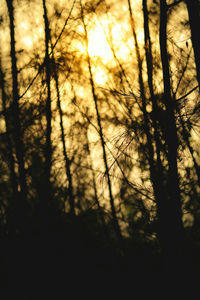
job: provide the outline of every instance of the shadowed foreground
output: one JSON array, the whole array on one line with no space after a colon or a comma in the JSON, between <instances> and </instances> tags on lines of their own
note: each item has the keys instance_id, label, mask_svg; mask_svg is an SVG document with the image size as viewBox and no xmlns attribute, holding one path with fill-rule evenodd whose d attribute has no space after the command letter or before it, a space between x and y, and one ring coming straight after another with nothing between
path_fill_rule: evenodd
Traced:
<instances>
[{"instance_id":1,"label":"shadowed foreground","mask_svg":"<svg viewBox=\"0 0 200 300\"><path fill-rule=\"evenodd\" d=\"M162 284L163 275L171 274L168 277L168 285L173 275L176 280L177 285L179 279L183 283L192 272L198 272L200 266L199 251L197 246L187 246L187 256L185 248L185 259L180 270L173 268L167 272L163 266L159 245L156 241L135 240L130 238L123 239L123 249L120 250L119 244L116 239L112 237L108 241L104 235L103 229L99 224L92 221L88 222L89 217L72 219L67 215L55 220L49 227L49 233L41 237L37 231L33 232L28 236L8 237L1 240L1 246L0 250L1 260L1 269L0 273L1 279L1 287L8 288L15 287L16 291L31 291L34 286L34 292L40 287L44 287L47 282L49 292L53 288L60 287L72 290L72 285L78 289L80 284L89 284L94 281L91 288L97 287L100 283L98 278L104 281L108 276L110 281L115 280L123 281L127 277L140 292L148 292L143 287L152 284L150 289L157 290L158 284Z\"/></svg>"}]
</instances>

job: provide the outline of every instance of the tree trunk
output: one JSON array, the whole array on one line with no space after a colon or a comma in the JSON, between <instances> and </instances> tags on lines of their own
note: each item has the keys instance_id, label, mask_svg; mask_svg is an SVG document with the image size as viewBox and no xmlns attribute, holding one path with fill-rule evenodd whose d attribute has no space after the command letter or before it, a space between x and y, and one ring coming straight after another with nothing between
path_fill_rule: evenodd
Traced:
<instances>
[{"instance_id":1,"label":"tree trunk","mask_svg":"<svg viewBox=\"0 0 200 300\"><path fill-rule=\"evenodd\" d=\"M159 223L158 230L158 237L162 245L163 227L163 217L160 213L160 209L161 203L165 203L166 198L164 188L164 181L163 170L160 158L160 145L156 121L153 117L154 135L156 143L157 162L155 162L154 155L153 140L152 136L150 132L150 128L148 116L146 108L146 99L144 90L144 86L142 72L142 62L139 49L139 45L137 41L137 36L135 31L134 18L133 20L131 5L130 0L128 0L130 17L131 21L132 29L135 42L136 54L138 65L138 71L139 73L138 80L140 88L142 101L142 109L144 120L144 130L147 140L148 155L148 159L150 171L150 178L152 183L154 194L155 200L157 205L158 223ZM156 99L153 88L152 79L153 75L152 71L153 69L151 51L150 53L151 48L150 39L148 28L147 17L147 9L145 5L145 1L143 1L144 24L146 53L147 64L148 82L151 96L152 106L153 112L156 107Z\"/></svg>"},{"instance_id":2,"label":"tree trunk","mask_svg":"<svg viewBox=\"0 0 200 300\"><path fill-rule=\"evenodd\" d=\"M97 204L98 211L101 221L104 231L104 235L108 242L110 239L109 233L108 231L104 217L103 211L100 205L99 199L98 196L97 187L96 183L95 174L92 164L92 159L90 150L88 136L86 132L87 139L87 143L88 145L87 150L90 160L90 166L92 173L92 178L94 191L94 195L96 206Z\"/></svg>"},{"instance_id":3,"label":"tree trunk","mask_svg":"<svg viewBox=\"0 0 200 300\"><path fill-rule=\"evenodd\" d=\"M164 94L163 101L165 105L167 118L166 119L166 142L167 146L168 174L168 191L169 195L166 203L161 202L159 208L160 218L162 222L162 229L163 245L165 250L166 258L170 263L177 263L181 253L182 239L183 229L181 204L179 184L179 179L177 163L178 140L176 122L174 112L175 104L171 95L171 88L169 66L167 48L167 9L166 0L160 0L160 29L159 33L160 43L160 48L162 68L164 89Z\"/></svg>"},{"instance_id":4,"label":"tree trunk","mask_svg":"<svg viewBox=\"0 0 200 300\"><path fill-rule=\"evenodd\" d=\"M199 91L200 89L200 45L200 39L199 35L200 21L200 4L198 0L186 0L187 10L188 10L189 20L191 32L191 37L194 53L196 67L197 79L199 87Z\"/></svg>"},{"instance_id":5,"label":"tree trunk","mask_svg":"<svg viewBox=\"0 0 200 300\"><path fill-rule=\"evenodd\" d=\"M161 159L161 143L158 128L159 125L156 116L157 109L158 107L156 95L154 94L153 81L153 62L151 42L149 27L148 14L147 4L147 0L143 0L143 8L144 28L145 50L146 61L147 65L148 84L149 88L152 107L152 121L154 132L154 136L156 152L156 169L155 174L156 172L155 183L157 196L156 203L157 201L158 221L159 225L158 234L159 237L162 241L162 223L160 213L160 209L161 203L165 203L167 201L166 194L165 179L163 167Z\"/></svg>"},{"instance_id":6,"label":"tree trunk","mask_svg":"<svg viewBox=\"0 0 200 300\"><path fill-rule=\"evenodd\" d=\"M45 175L45 186L44 193L41 205L42 207L42 218L43 230L46 231L47 229L47 220L48 208L50 207L52 198L52 188L50 179L51 177L52 154L52 148L51 137L52 127L51 122L52 118L51 103L51 97L50 74L50 61L49 52L50 32L49 23L47 13L46 2L47 1L43 0L43 13L45 28L45 56L46 78L47 91L46 108L46 133L45 156L45 165L44 169Z\"/></svg>"},{"instance_id":7,"label":"tree trunk","mask_svg":"<svg viewBox=\"0 0 200 300\"><path fill-rule=\"evenodd\" d=\"M60 119L61 139L63 147L63 153L65 164L65 169L68 182L68 193L70 209L70 212L72 216L75 216L75 202L73 188L72 177L70 164L70 160L68 157L66 146L65 135L63 123L63 113L61 105L60 97L59 84L57 71L55 62L54 57L52 52L53 59L54 75L56 85L57 99L57 105L59 113ZM65 203L64 205L64 211L65 209Z\"/></svg>"},{"instance_id":8,"label":"tree trunk","mask_svg":"<svg viewBox=\"0 0 200 300\"><path fill-rule=\"evenodd\" d=\"M19 195L18 190L17 175L15 171L15 164L13 152L13 147L11 139L11 132L9 116L8 115L6 101L7 103L7 96L5 90L5 82L4 75L1 64L1 57L0 60L0 85L2 93L2 106L6 129L6 139L8 155L8 166L10 174L10 179L12 190L12 194L8 207L8 220L7 218L8 234L11 236L15 234L17 225L15 221L15 212L14 208Z\"/></svg>"},{"instance_id":9,"label":"tree trunk","mask_svg":"<svg viewBox=\"0 0 200 300\"><path fill-rule=\"evenodd\" d=\"M87 55L88 67L92 92L95 108L97 120L99 131L99 135L100 137L103 154L103 158L105 169L105 173L107 180L108 188L109 192L110 204L113 222L113 226L120 243L122 242L122 236L120 227L118 221L114 200L112 189L112 186L110 178L109 169L107 161L107 157L105 143L101 121L98 105L98 99L96 95L95 88L92 71L91 68L91 62L88 50L88 38L86 25L85 23L83 9L81 1L80 0L81 11L81 15L85 33L86 41L86 47Z\"/></svg>"},{"instance_id":10,"label":"tree trunk","mask_svg":"<svg viewBox=\"0 0 200 300\"><path fill-rule=\"evenodd\" d=\"M14 14L13 1L11 0L7 0L7 5L9 14L10 26L10 35L11 49L10 53L12 66L12 94L13 98L12 107L13 125L15 145L16 154L18 165L19 173L19 177L20 193L23 200L24 201L26 201L27 195L27 190L26 177L24 163L24 154L23 135L20 120L19 96L18 89L18 81L17 62L15 46L15 39L14 18Z\"/></svg>"},{"instance_id":11,"label":"tree trunk","mask_svg":"<svg viewBox=\"0 0 200 300\"><path fill-rule=\"evenodd\" d=\"M14 19L14 15L13 0L7 0L7 6L9 15L10 27L10 51L12 70L12 98L11 113L13 122L12 127L13 138L15 145L16 161L17 159L18 169L19 185L18 187L19 191L15 196L17 200L13 208L14 209L14 213L17 219L17 222L20 234L26 234L28 230L28 217L29 211L28 213L27 190L26 174L25 169L24 154L23 131L21 127L20 114L21 114L19 104L18 79L17 62L15 44L15 34ZM16 192L16 183L14 183L16 179L12 169L13 182L13 188ZM11 156L10 158L11 160L10 162L13 164Z\"/></svg>"}]
</instances>

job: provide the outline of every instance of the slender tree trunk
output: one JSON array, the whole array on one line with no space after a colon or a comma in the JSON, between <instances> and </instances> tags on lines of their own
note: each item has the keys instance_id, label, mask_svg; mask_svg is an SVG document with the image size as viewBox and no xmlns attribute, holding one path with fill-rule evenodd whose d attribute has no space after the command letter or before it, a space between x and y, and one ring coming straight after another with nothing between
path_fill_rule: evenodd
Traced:
<instances>
[{"instance_id":1,"label":"slender tree trunk","mask_svg":"<svg viewBox=\"0 0 200 300\"><path fill-rule=\"evenodd\" d=\"M23 136L20 119L19 97L18 88L18 81L17 62L15 46L15 39L14 18L14 14L13 1L11 0L7 0L7 5L9 14L10 26L10 36L11 48L10 52L12 67L12 94L13 98L12 107L12 114L14 123L13 125L15 145L16 155L18 164L20 192L23 202L26 201L27 197L27 190L26 177L24 163L24 153Z\"/></svg>"},{"instance_id":2,"label":"slender tree trunk","mask_svg":"<svg viewBox=\"0 0 200 300\"><path fill-rule=\"evenodd\" d=\"M142 62L139 49L139 45L137 41L137 36L135 31L135 27L130 0L128 0L129 11L133 35L135 43L137 61L138 63L138 71L139 73L138 80L140 88L142 101L142 109L144 120L144 131L147 139L148 155L148 159L150 170L150 177L152 184L155 198L157 205L158 218L159 222L158 234L160 241L162 238L162 217L160 214L160 203L164 201L165 199L163 184L163 174L161 162L160 157L160 150L159 145L158 135L156 136L157 140L156 148L157 152L157 167L155 164L154 155L153 140L150 132L150 128L146 106L146 98L144 90L144 86L142 72ZM151 52L146 52L147 58L148 73L149 79L148 77L149 86L152 98L154 109L156 104L154 94L152 80L152 61ZM150 39L146 22L148 20L144 19L145 30L145 41L149 43L147 47L150 47ZM156 133L158 134L156 125L155 121L153 124L155 128L154 134ZM146 18L146 14L144 17ZM145 5L145 3L142 4Z\"/></svg>"},{"instance_id":3,"label":"slender tree trunk","mask_svg":"<svg viewBox=\"0 0 200 300\"><path fill-rule=\"evenodd\" d=\"M138 77L138 81L140 89L140 93L141 97L142 105L141 109L143 114L144 120L144 131L147 139L148 153L148 159L150 166L150 173L154 175L153 176L154 178L156 176L155 172L156 173L154 161L154 150L152 141L152 137L150 131L149 121L147 112L146 107L146 98L145 94L143 76L142 65L142 61L140 53L139 46L135 29L135 25L133 17L131 4L130 0L128 0L129 13L130 17L130 21L132 29L135 46L137 62L138 72L139 73Z\"/></svg>"},{"instance_id":4,"label":"slender tree trunk","mask_svg":"<svg viewBox=\"0 0 200 300\"><path fill-rule=\"evenodd\" d=\"M145 50L146 59L147 67L148 83L150 94L152 106L152 120L154 132L154 136L156 151L157 160L156 163L156 167L157 175L155 181L156 179L157 192L158 196L157 201L158 216L159 222L159 228L160 226L159 233L160 239L162 239L162 221L162 217L160 214L160 210L161 202L165 202L167 201L164 181L165 181L163 168L161 158L161 144L158 129L159 124L157 122L156 116L155 116L157 109L158 105L157 104L157 99L154 93L153 82L153 60L151 42L149 27L148 14L147 4L147 0L143 0L143 8L144 28Z\"/></svg>"},{"instance_id":5,"label":"slender tree trunk","mask_svg":"<svg viewBox=\"0 0 200 300\"><path fill-rule=\"evenodd\" d=\"M14 15L13 0L6 0L9 15L10 27L10 51L12 71L12 103L11 105L12 125L13 141L14 139L16 159L18 167L18 190L19 190L15 196L15 200L17 200L17 203L13 203L13 214L10 214L15 216L13 222L17 225L19 233L23 235L28 233L29 209L27 199L27 193L28 195L27 187L25 165L24 152L23 131L21 126L21 122L20 117L21 113L19 105L18 77L17 64L16 52L15 45L15 34ZM14 181L16 178L13 172L13 184L15 184ZM16 192L16 185L12 187Z\"/></svg>"},{"instance_id":6,"label":"slender tree trunk","mask_svg":"<svg viewBox=\"0 0 200 300\"><path fill-rule=\"evenodd\" d=\"M70 212L72 216L75 216L75 202L73 188L72 176L71 171L70 160L68 157L66 146L65 135L63 121L63 113L61 105L60 97L59 84L57 71L55 61L53 56L54 71L54 75L56 87L57 97L57 105L59 113L60 119L61 139L63 147L63 155L64 157L66 174L68 182L68 192L70 208ZM64 205L64 211L65 209L65 203Z\"/></svg>"},{"instance_id":7,"label":"slender tree trunk","mask_svg":"<svg viewBox=\"0 0 200 300\"><path fill-rule=\"evenodd\" d=\"M168 149L167 148L168 153L167 157L168 163L168 187L169 195L167 203L163 203L160 208L160 213L163 220L163 239L164 245L166 252L167 257L171 262L176 263L179 256L182 244L182 237L183 231L182 216L181 201L180 197L179 180L177 161L178 142L176 122L174 112L175 104L171 95L171 88L169 66L167 48L167 9L166 0L160 0L160 30L159 34L160 42L160 48L162 68L164 89L164 98L163 100L165 105L167 117L166 120L167 124L166 125L166 142Z\"/></svg>"},{"instance_id":8,"label":"slender tree trunk","mask_svg":"<svg viewBox=\"0 0 200 300\"><path fill-rule=\"evenodd\" d=\"M183 137L185 141L191 156L193 162L197 177L197 181L200 188L200 167L194 155L194 150L190 142L189 137L189 132L186 125L185 124L183 119L181 115L181 113L179 107L177 107L177 111L179 114L179 119L181 124Z\"/></svg>"},{"instance_id":9,"label":"slender tree trunk","mask_svg":"<svg viewBox=\"0 0 200 300\"><path fill-rule=\"evenodd\" d=\"M156 97L154 93L153 82L153 62L152 51L150 34L149 29L148 13L147 4L147 0L143 0L143 8L144 28L145 48L146 61L147 65L148 84L149 88L152 106L152 119L153 123L154 135L156 146L157 163L158 169L158 175L160 179L160 182L164 183L163 182L164 179L163 170L161 159L161 146L159 134L157 121L155 115L156 110L157 112L157 102Z\"/></svg>"},{"instance_id":10,"label":"slender tree trunk","mask_svg":"<svg viewBox=\"0 0 200 300\"><path fill-rule=\"evenodd\" d=\"M199 91L200 89L200 45L200 39L199 35L200 21L200 5L199 0L188 0L184 1L186 2L189 18L190 27L191 31L191 37L194 53L196 67L197 79L199 87Z\"/></svg>"},{"instance_id":11,"label":"slender tree trunk","mask_svg":"<svg viewBox=\"0 0 200 300\"><path fill-rule=\"evenodd\" d=\"M46 5L46 1L44 0L43 1L43 13L45 29L45 56L46 78L47 91L46 108L46 133L45 156L45 165L44 169L45 173L45 186L44 193L41 205L42 205L42 218L43 230L47 231L46 230L47 224L47 219L48 209L51 203L52 193L52 188L50 178L51 180L51 176L52 154L52 147L51 138L52 126L51 122L52 120L51 101L51 97L50 74L50 60L49 53L50 31L49 24Z\"/></svg>"},{"instance_id":12,"label":"slender tree trunk","mask_svg":"<svg viewBox=\"0 0 200 300\"><path fill-rule=\"evenodd\" d=\"M121 244L122 238L121 230L119 225L115 207L111 181L109 171L109 167L108 167L106 150L105 143L101 121L98 105L98 99L96 95L95 88L92 71L91 68L91 62L88 50L88 39L87 30L84 18L83 8L82 5L81 0L80 1L81 11L81 15L85 33L86 43L87 58L88 64L88 68L90 77L90 81L92 92L94 102L95 106L97 121L99 129L99 132L101 143L103 153L103 157L105 169L105 173L107 180L108 187L109 193L110 203L114 229L119 239L119 240Z\"/></svg>"},{"instance_id":13,"label":"slender tree trunk","mask_svg":"<svg viewBox=\"0 0 200 300\"><path fill-rule=\"evenodd\" d=\"M88 137L86 132L87 140L88 148L87 146L88 153L90 160L90 165L92 172L92 179L93 183L94 191L95 202L97 206L99 215L101 220L102 225L104 229L104 235L108 242L110 238L109 235L109 234L104 217L101 206L99 200L98 195L96 182L95 177L95 173L92 164L91 152L90 151L89 142Z\"/></svg>"},{"instance_id":14,"label":"slender tree trunk","mask_svg":"<svg viewBox=\"0 0 200 300\"><path fill-rule=\"evenodd\" d=\"M9 116L8 115L6 101L7 103L7 96L5 90L5 80L4 75L1 64L1 57L0 60L0 85L2 93L2 106L6 129L6 139L8 155L8 165L10 174L10 178L12 190L12 197L9 204L8 209L8 221L7 219L8 225L8 231L9 235L11 235L15 234L16 228L16 224L14 214L15 216L15 212L14 208L16 204L15 203L18 199L19 194L18 191L17 175L15 171L15 164L13 152L13 146L11 140L11 132Z\"/></svg>"}]
</instances>

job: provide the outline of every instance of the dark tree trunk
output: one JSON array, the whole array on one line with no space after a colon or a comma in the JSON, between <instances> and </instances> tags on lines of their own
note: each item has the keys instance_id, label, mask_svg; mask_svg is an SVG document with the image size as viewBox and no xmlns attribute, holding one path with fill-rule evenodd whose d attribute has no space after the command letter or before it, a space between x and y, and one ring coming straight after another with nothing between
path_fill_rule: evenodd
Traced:
<instances>
[{"instance_id":1,"label":"dark tree trunk","mask_svg":"<svg viewBox=\"0 0 200 300\"><path fill-rule=\"evenodd\" d=\"M88 153L90 160L90 166L92 173L92 177L94 192L95 202L97 206L98 210L98 211L100 218L104 231L104 235L108 242L110 239L109 233L108 231L104 217L103 211L100 204L97 191L97 187L95 177L95 173L92 164L92 159L89 144L88 136L87 136L87 140L88 148L87 146ZM85 134L87 135L87 133Z\"/></svg>"},{"instance_id":2,"label":"dark tree trunk","mask_svg":"<svg viewBox=\"0 0 200 300\"><path fill-rule=\"evenodd\" d=\"M107 180L108 188L109 192L110 204L113 222L113 226L120 243L122 242L122 236L120 227L118 221L114 200L112 189L112 186L110 177L108 164L107 159L106 149L102 126L101 122L101 118L99 112L98 103L98 99L96 95L95 88L92 71L91 68L91 63L89 54L88 49L88 41L87 30L86 25L84 19L84 14L82 5L80 0L81 12L82 20L84 28L86 40L87 47L86 52L87 50L88 71L89 70L90 81L95 108L97 120L99 131L99 135L100 137L103 154L103 158L105 169L105 173Z\"/></svg>"},{"instance_id":3,"label":"dark tree trunk","mask_svg":"<svg viewBox=\"0 0 200 300\"><path fill-rule=\"evenodd\" d=\"M18 164L19 174L20 193L23 200L24 201L26 201L27 195L27 190L26 177L24 163L24 154L23 135L20 120L19 96L18 89L18 81L17 62L15 46L15 39L14 20L14 16L13 1L11 0L7 0L7 5L9 14L10 26L10 32L11 52L10 52L12 67L12 94L13 98L12 107L13 125L15 145L16 155Z\"/></svg>"},{"instance_id":4,"label":"dark tree trunk","mask_svg":"<svg viewBox=\"0 0 200 300\"><path fill-rule=\"evenodd\" d=\"M182 243L183 226L182 221L182 214L179 183L179 177L177 163L178 140L176 122L174 112L175 104L171 95L171 89L169 65L168 59L167 46L167 9L166 0L160 0L160 30L159 34L160 42L160 48L162 67L164 90L164 94L163 101L165 105L167 118L166 119L166 139L167 149L168 171L168 191L169 195L166 203L160 202L159 212L162 223L161 229L162 229L163 244L165 251L167 260L174 264L178 263L178 259L180 256L180 254Z\"/></svg>"},{"instance_id":5,"label":"dark tree trunk","mask_svg":"<svg viewBox=\"0 0 200 300\"><path fill-rule=\"evenodd\" d=\"M15 203L18 199L19 194L18 191L17 175L15 171L15 164L13 152L13 147L11 137L11 130L9 117L7 109L8 109L6 104L7 100L7 96L5 90L5 83L4 74L2 70L1 61L0 59L0 85L2 93L2 106L6 129L6 138L8 157L8 166L10 174L10 179L12 190L12 194L8 207L8 217L7 222L8 230L8 234L11 235L15 234L16 228L15 216L15 212L14 208L16 204Z\"/></svg>"},{"instance_id":6,"label":"dark tree trunk","mask_svg":"<svg viewBox=\"0 0 200 300\"><path fill-rule=\"evenodd\" d=\"M150 34L149 27L148 13L147 4L147 0L143 0L143 8L144 28L145 48L145 52L147 67L148 83L150 94L151 101L152 105L152 118L154 133L154 137L156 146L157 164L158 177L160 178L161 188L162 192L164 189L163 184L164 180L163 169L161 159L161 144L158 130L158 126L157 121L155 115L158 106L157 103L157 99L154 93L153 82L153 62L152 51Z\"/></svg>"},{"instance_id":7,"label":"dark tree trunk","mask_svg":"<svg viewBox=\"0 0 200 300\"><path fill-rule=\"evenodd\" d=\"M155 161L154 156L153 139L150 130L150 126L147 112L146 107L146 99L144 90L144 86L142 72L142 62L140 54L139 47L137 40L137 36L135 31L134 18L133 20L131 5L130 0L128 0L129 10L132 28L136 51L136 55L138 64L138 70L139 74L138 78L141 94L142 101L142 105L141 109L143 113L144 121L144 131L147 139L148 159L150 171L150 178L152 183L154 194L155 199L157 206L158 219L159 223L158 232L158 236L162 244L163 229L162 231L163 216L160 213L160 209L161 203L165 203L166 198L164 188L164 181L163 170L160 158L160 143L157 128L156 120L153 117L154 135L156 143L157 162ZM154 94L152 79L153 75L152 71L153 67L152 63L151 48L149 32L148 27L147 10L145 1L143 1L144 23L146 54L147 64L148 80L151 98L152 104L152 109L155 110L156 106L156 98Z\"/></svg>"},{"instance_id":8,"label":"dark tree trunk","mask_svg":"<svg viewBox=\"0 0 200 300\"><path fill-rule=\"evenodd\" d=\"M12 102L11 107L12 123L12 128L13 138L15 146L15 151L18 168L18 187L19 191L15 194L17 202L13 207L13 213L17 219L17 224L20 234L26 234L28 230L28 217L29 211L27 199L27 187L25 167L24 153L23 132L21 125L20 117L21 113L19 105L18 77L17 64L16 52L15 45L15 36L14 15L13 0L7 0L7 6L9 15L10 27L10 51L12 70ZM16 179L12 169L12 175L13 185L16 185L15 181ZM11 164L13 164L11 156L10 159ZM16 192L16 186L12 187ZM15 222L15 220L12 221Z\"/></svg>"},{"instance_id":9,"label":"dark tree trunk","mask_svg":"<svg viewBox=\"0 0 200 300\"><path fill-rule=\"evenodd\" d=\"M41 202L42 210L42 216L43 230L46 231L47 221L48 208L50 207L52 198L52 188L50 178L51 180L51 176L52 154L52 148L51 137L52 127L51 123L52 119L51 102L51 97L50 74L50 60L49 53L50 31L49 24L46 5L46 1L44 0L43 1L43 13L45 28L45 56L46 78L47 91L46 108L46 132L45 157L45 164L44 168L45 174L45 185L43 199L41 199L42 203Z\"/></svg>"},{"instance_id":10,"label":"dark tree trunk","mask_svg":"<svg viewBox=\"0 0 200 300\"><path fill-rule=\"evenodd\" d=\"M140 89L140 92L142 104L141 109L143 114L144 122L144 132L146 136L147 140L148 154L147 156L150 167L150 175L154 178L156 178L156 172L154 158L154 151L152 137L150 130L150 127L148 114L146 108L146 97L145 93L143 77L142 64L142 60L141 58L139 46L135 29L135 23L133 18L131 4L130 0L128 0L129 13L130 17L130 21L135 45L137 62L138 72L138 81ZM154 184L154 179L153 180L153 186Z\"/></svg>"},{"instance_id":11,"label":"dark tree trunk","mask_svg":"<svg viewBox=\"0 0 200 300\"><path fill-rule=\"evenodd\" d=\"M157 204L158 214L158 222L159 224L158 235L162 240L162 220L159 218L163 218L162 217L159 212L160 211L159 207L167 201L166 195L165 180L164 172L162 163L161 158L161 143L158 129L159 125L156 116L156 112L158 107L156 94L154 94L153 81L153 62L151 42L149 27L148 13L147 4L147 0L143 0L143 8L144 28L145 48L145 52L147 67L148 83L150 94L151 101L152 105L152 121L154 132L154 138L155 142L156 154L157 159L156 160L155 183L154 182L155 190L155 194L157 194L156 200Z\"/></svg>"},{"instance_id":12,"label":"dark tree trunk","mask_svg":"<svg viewBox=\"0 0 200 300\"><path fill-rule=\"evenodd\" d=\"M199 87L199 91L200 89L200 38L199 34L200 22L200 4L198 0L186 0L187 10L188 10L189 20L191 32L191 37L194 53L196 67L197 79Z\"/></svg>"},{"instance_id":13,"label":"dark tree trunk","mask_svg":"<svg viewBox=\"0 0 200 300\"><path fill-rule=\"evenodd\" d=\"M75 202L74 195L72 178L71 169L71 163L67 153L66 145L64 128L63 123L63 113L61 105L60 97L59 84L57 71L56 66L54 59L54 55L53 57L54 69L54 76L56 85L57 99L57 105L59 113L60 119L61 139L63 147L63 155L64 157L66 174L68 182L68 193L67 193L69 198L70 212L72 216L75 216ZM64 211L65 209L65 203L64 205Z\"/></svg>"},{"instance_id":14,"label":"dark tree trunk","mask_svg":"<svg viewBox=\"0 0 200 300\"><path fill-rule=\"evenodd\" d=\"M179 112L179 117L182 129L182 132L184 140L185 141L192 158L192 159L196 173L197 177L197 181L200 188L200 167L197 160L196 159L194 155L195 152L190 142L189 138L189 134L190 134L185 123L184 122L183 118L182 118L180 110L177 107L178 114Z\"/></svg>"}]
</instances>

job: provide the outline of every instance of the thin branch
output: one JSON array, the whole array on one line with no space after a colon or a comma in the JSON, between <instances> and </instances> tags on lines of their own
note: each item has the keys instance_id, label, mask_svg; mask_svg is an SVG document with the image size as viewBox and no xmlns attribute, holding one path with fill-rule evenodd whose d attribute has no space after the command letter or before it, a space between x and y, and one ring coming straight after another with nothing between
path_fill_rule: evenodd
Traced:
<instances>
[{"instance_id":1,"label":"thin branch","mask_svg":"<svg viewBox=\"0 0 200 300\"><path fill-rule=\"evenodd\" d=\"M74 0L70 11L68 16L62 29L59 35L56 40L56 41L52 47L51 51L49 55L50 56L53 52L64 31L69 19L71 16L76 0ZM25 90L21 96L19 96L18 100L19 100L24 97L25 93L26 94L33 84L43 69L45 65L46 58L45 58L43 63L41 64L37 73L33 79L31 81L28 86Z\"/></svg>"},{"instance_id":2,"label":"thin branch","mask_svg":"<svg viewBox=\"0 0 200 300\"><path fill-rule=\"evenodd\" d=\"M168 5L167 4L167 9L169 9L177 5L182 2L183 2L183 0L180 0L176 1Z\"/></svg>"},{"instance_id":3,"label":"thin branch","mask_svg":"<svg viewBox=\"0 0 200 300\"><path fill-rule=\"evenodd\" d=\"M198 85L192 89L187 93L183 96L179 98L176 100L177 102L183 99L189 95L199 87Z\"/></svg>"}]
</instances>

